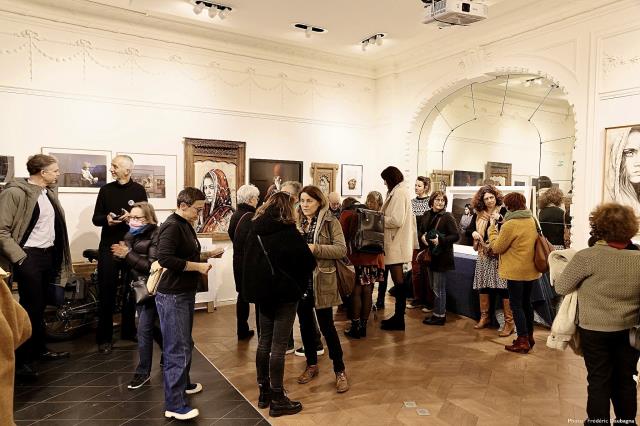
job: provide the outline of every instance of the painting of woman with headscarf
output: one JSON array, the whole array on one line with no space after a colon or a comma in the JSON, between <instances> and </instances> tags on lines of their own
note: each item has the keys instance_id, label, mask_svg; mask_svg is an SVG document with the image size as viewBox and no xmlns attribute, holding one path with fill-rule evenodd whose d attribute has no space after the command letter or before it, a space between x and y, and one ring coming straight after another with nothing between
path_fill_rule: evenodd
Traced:
<instances>
[{"instance_id":1,"label":"painting of woman with headscarf","mask_svg":"<svg viewBox=\"0 0 640 426\"><path fill-rule=\"evenodd\" d=\"M605 201L613 201L633 207L636 213L640 217L640 203L639 199L640 191L640 125L630 126L606 129L605 176Z\"/></svg>"},{"instance_id":2,"label":"painting of woman with headscarf","mask_svg":"<svg viewBox=\"0 0 640 426\"><path fill-rule=\"evenodd\" d=\"M234 210L232 204L231 193L226 175L221 169L212 169L203 176L201 188L206 197L204 209L196 230L200 233L219 233L228 231L229 222Z\"/></svg>"}]
</instances>

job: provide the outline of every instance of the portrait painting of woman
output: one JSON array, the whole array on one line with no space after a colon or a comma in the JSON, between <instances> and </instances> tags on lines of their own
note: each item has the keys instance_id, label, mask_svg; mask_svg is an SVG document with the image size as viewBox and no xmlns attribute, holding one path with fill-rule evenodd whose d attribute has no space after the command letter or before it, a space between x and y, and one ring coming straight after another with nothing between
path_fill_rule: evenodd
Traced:
<instances>
[{"instance_id":1,"label":"portrait painting of woman","mask_svg":"<svg viewBox=\"0 0 640 426\"><path fill-rule=\"evenodd\" d=\"M640 125L606 129L605 177L605 188L604 201L612 201L632 207L637 215L640 216Z\"/></svg>"},{"instance_id":2,"label":"portrait painting of woman","mask_svg":"<svg viewBox=\"0 0 640 426\"><path fill-rule=\"evenodd\" d=\"M234 211L232 203L231 193L228 181L224 171L216 168L208 171L203 177L200 189L203 191L206 197L204 209L197 226L197 232L202 233L216 233L228 231L229 221Z\"/></svg>"}]
</instances>

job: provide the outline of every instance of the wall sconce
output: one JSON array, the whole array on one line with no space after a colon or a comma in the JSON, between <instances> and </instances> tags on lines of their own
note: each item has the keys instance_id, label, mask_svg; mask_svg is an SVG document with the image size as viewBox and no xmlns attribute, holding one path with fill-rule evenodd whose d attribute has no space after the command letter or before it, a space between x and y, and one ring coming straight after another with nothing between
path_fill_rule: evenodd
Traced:
<instances>
[{"instance_id":1,"label":"wall sconce","mask_svg":"<svg viewBox=\"0 0 640 426\"><path fill-rule=\"evenodd\" d=\"M227 16L233 9L231 7L223 5L211 3L206 1L196 0L194 4L193 12L198 15L206 8L208 8L208 14L211 19L215 18L217 15L223 21Z\"/></svg>"},{"instance_id":2,"label":"wall sconce","mask_svg":"<svg viewBox=\"0 0 640 426\"><path fill-rule=\"evenodd\" d=\"M305 31L305 36L306 38L310 38L314 33L319 33L317 34L325 33L327 30L323 28L317 27L310 25L301 23L297 23L293 25L293 26L298 29Z\"/></svg>"},{"instance_id":3,"label":"wall sconce","mask_svg":"<svg viewBox=\"0 0 640 426\"><path fill-rule=\"evenodd\" d=\"M377 33L361 41L361 43L362 51L366 51L367 47L370 45L375 45L380 46L383 44L383 40L386 35L385 33Z\"/></svg>"}]
</instances>

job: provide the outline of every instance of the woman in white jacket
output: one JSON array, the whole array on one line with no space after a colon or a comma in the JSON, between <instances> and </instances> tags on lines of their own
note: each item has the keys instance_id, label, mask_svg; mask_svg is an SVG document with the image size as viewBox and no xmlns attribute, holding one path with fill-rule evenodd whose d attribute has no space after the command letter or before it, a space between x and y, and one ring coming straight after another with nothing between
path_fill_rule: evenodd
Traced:
<instances>
[{"instance_id":1,"label":"woman in white jacket","mask_svg":"<svg viewBox=\"0 0 640 426\"><path fill-rule=\"evenodd\" d=\"M382 208L385 218L385 231L384 238L385 260L386 269L390 272L394 285L398 287L396 294L395 312L393 316L381 322L381 329L386 330L405 330L404 316L406 305L406 291L404 287L403 264L411 262L413 250L418 247L416 221L412 210L409 192L402 184L404 177L400 170L390 165L382 171L381 175L388 189L387 197Z\"/></svg>"}]
</instances>

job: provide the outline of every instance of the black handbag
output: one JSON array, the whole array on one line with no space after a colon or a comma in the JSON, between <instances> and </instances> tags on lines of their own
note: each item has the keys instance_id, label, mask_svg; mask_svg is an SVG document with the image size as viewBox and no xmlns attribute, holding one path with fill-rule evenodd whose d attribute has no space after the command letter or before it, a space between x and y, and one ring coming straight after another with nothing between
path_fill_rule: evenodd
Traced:
<instances>
[{"instance_id":1,"label":"black handbag","mask_svg":"<svg viewBox=\"0 0 640 426\"><path fill-rule=\"evenodd\" d=\"M147 286L147 277L143 277L131 282L131 287L134 291L135 295L136 304L142 304L146 302L151 299L153 299L155 295L149 292Z\"/></svg>"}]
</instances>

